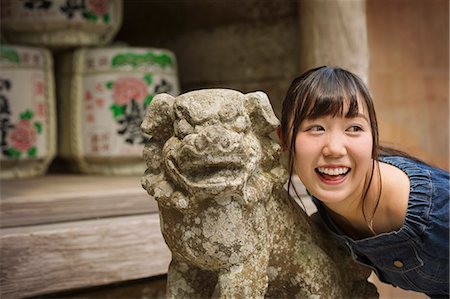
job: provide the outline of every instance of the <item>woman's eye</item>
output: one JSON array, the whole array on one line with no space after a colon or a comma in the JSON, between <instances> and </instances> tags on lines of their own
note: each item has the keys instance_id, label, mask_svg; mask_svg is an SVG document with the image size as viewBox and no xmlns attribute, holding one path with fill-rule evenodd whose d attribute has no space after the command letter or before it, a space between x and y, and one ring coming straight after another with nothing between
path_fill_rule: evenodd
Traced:
<instances>
[{"instance_id":1,"label":"woman's eye","mask_svg":"<svg viewBox=\"0 0 450 299\"><path fill-rule=\"evenodd\" d=\"M362 127L358 126L359 125L354 125L347 129L347 131L352 132L358 132L363 131Z\"/></svg>"},{"instance_id":2,"label":"woman's eye","mask_svg":"<svg viewBox=\"0 0 450 299\"><path fill-rule=\"evenodd\" d=\"M317 125L313 126L312 126L307 129L307 131L316 132L322 131L325 129L321 126Z\"/></svg>"}]
</instances>

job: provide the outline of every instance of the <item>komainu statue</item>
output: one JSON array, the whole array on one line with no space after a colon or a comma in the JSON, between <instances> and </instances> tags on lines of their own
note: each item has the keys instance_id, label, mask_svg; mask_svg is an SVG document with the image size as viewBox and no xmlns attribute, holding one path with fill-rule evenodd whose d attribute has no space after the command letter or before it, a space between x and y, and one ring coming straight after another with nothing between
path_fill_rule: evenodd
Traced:
<instances>
[{"instance_id":1,"label":"komainu statue","mask_svg":"<svg viewBox=\"0 0 450 299\"><path fill-rule=\"evenodd\" d=\"M148 167L141 184L158 203L163 236L172 253L172 260L168 269L167 298L358 298L377 297L376 288L366 280L370 272L353 262L343 250L327 236L327 232L293 204L283 186L287 180L287 172L279 163L280 147L270 136L279 124L265 93L259 92L244 94L237 91L224 89L206 89L186 93L174 98L166 93L156 96L148 108L141 129L152 137L144 148L144 158Z\"/></svg>"}]
</instances>

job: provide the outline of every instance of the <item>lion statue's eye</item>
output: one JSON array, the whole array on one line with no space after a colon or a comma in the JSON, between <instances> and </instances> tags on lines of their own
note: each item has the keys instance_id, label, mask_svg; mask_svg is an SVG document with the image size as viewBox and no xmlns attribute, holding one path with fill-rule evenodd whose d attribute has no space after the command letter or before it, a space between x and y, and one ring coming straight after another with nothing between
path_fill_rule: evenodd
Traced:
<instances>
[{"instance_id":1,"label":"lion statue's eye","mask_svg":"<svg viewBox=\"0 0 450 299\"><path fill-rule=\"evenodd\" d=\"M177 137L178 136L179 138L183 138L187 135L194 133L194 129L192 125L188 123L185 119L181 119L174 122L174 131Z\"/></svg>"}]
</instances>

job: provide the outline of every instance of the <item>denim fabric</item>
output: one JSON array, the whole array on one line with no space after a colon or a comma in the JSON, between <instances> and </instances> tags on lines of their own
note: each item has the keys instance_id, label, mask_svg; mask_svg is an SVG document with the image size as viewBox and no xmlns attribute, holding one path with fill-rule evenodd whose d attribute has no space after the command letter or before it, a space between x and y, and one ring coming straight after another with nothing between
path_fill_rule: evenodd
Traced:
<instances>
[{"instance_id":1,"label":"denim fabric","mask_svg":"<svg viewBox=\"0 0 450 299\"><path fill-rule=\"evenodd\" d=\"M424 293L431 297L448 297L449 291L449 173L411 160L403 157L394 156L379 158L383 162L388 163L402 170L410 177L410 193L406 217L403 227L397 231L383 233L373 237L355 240L343 234L331 218L322 204L316 198L312 198L317 207L322 219L331 232L349 252L355 261L373 269L381 281L406 289Z\"/></svg>"}]
</instances>

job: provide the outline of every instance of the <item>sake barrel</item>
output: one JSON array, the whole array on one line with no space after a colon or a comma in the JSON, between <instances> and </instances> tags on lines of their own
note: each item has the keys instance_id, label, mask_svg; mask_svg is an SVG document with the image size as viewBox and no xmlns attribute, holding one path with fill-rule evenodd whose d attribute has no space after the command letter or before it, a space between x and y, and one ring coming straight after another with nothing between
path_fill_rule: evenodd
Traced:
<instances>
[{"instance_id":1,"label":"sake barrel","mask_svg":"<svg viewBox=\"0 0 450 299\"><path fill-rule=\"evenodd\" d=\"M143 134L140 129L146 108L157 93L167 93L175 96L179 94L176 59L173 53L165 49L122 47L118 48L105 47L101 48L82 48L63 56L60 61L59 76L60 84L58 89L61 93L59 97L61 126L60 130L60 155L72 165L75 170L83 173L111 175L142 175L145 170L145 164L142 157L143 148L149 137Z\"/></svg>"},{"instance_id":2,"label":"sake barrel","mask_svg":"<svg viewBox=\"0 0 450 299\"><path fill-rule=\"evenodd\" d=\"M56 152L56 140L55 125L56 121L53 64L52 56L48 50L41 48L2 45L0 49L0 127L1 149L0 158L1 168L0 175L1 179L21 178L41 175L45 173Z\"/></svg>"},{"instance_id":3,"label":"sake barrel","mask_svg":"<svg viewBox=\"0 0 450 299\"><path fill-rule=\"evenodd\" d=\"M2 32L7 41L13 43L41 46L51 48L63 48L105 44L111 41L120 28L122 22L123 6L122 0L25 0L1 0L1 18Z\"/></svg>"}]
</instances>

